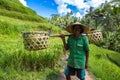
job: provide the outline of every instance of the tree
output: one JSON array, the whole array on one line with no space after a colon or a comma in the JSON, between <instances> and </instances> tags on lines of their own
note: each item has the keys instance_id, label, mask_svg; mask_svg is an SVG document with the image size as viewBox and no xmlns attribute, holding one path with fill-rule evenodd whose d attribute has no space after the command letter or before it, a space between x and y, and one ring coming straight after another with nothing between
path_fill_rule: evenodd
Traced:
<instances>
[{"instance_id":1,"label":"tree","mask_svg":"<svg viewBox=\"0 0 120 80\"><path fill-rule=\"evenodd\" d=\"M90 26L90 28L98 29L98 28L102 29L105 42L104 40L103 44L104 43L103 45L105 45L109 48L108 49L116 50L114 51L120 51L120 37L119 39L120 35L120 0L113 0L113 1L109 3L107 2L103 4L101 4L101 7L93 11L90 9L87 15L85 15L85 16L82 20L82 22L86 23L85 24Z\"/></svg>"}]
</instances>

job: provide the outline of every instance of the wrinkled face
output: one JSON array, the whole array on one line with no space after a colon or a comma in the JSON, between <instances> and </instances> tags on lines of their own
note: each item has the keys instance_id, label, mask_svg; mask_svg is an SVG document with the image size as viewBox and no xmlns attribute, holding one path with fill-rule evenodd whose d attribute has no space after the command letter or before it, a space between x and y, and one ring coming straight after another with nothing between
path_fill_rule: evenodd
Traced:
<instances>
[{"instance_id":1,"label":"wrinkled face","mask_svg":"<svg viewBox=\"0 0 120 80\"><path fill-rule=\"evenodd\" d=\"M79 35L81 33L81 29L80 26L74 26L73 31L74 36L75 35Z\"/></svg>"}]
</instances>

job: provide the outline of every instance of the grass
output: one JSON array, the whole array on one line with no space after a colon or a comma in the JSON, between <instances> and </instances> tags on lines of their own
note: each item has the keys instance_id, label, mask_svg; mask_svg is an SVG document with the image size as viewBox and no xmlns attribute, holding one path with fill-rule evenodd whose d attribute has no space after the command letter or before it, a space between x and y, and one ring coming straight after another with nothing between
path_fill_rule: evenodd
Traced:
<instances>
[{"instance_id":1,"label":"grass","mask_svg":"<svg viewBox=\"0 0 120 80\"><path fill-rule=\"evenodd\" d=\"M61 31L61 29L49 23L48 23L46 19L42 17L37 15L36 12L28 8L23 6L18 0L9 0L11 1L5 0L0 0L0 80L54 80L59 72L59 67L57 67L59 59L60 59L62 54L63 54L63 48L61 43L61 39L57 38L50 38L49 41L49 47L46 49L41 50L37 51L28 51L24 49L24 46L22 36L21 37L22 32L37 31L47 31L51 30L51 33L60 33Z\"/></svg>"},{"instance_id":2,"label":"grass","mask_svg":"<svg viewBox=\"0 0 120 80\"><path fill-rule=\"evenodd\" d=\"M89 68L96 77L96 79L105 80L119 80L120 78L120 72L119 74L120 70L119 66L110 61L108 57L107 56L107 55L111 55L112 58L113 57L115 56L112 56L112 54L116 54L117 56L116 55L117 58L116 59L114 58L115 60L115 61L119 62L120 60L119 56L120 57L119 53L108 50L98 47L94 45L91 45L91 49L89 61L89 67L91 68Z\"/></svg>"},{"instance_id":3,"label":"grass","mask_svg":"<svg viewBox=\"0 0 120 80\"><path fill-rule=\"evenodd\" d=\"M4 16L0 16L0 33L3 35L7 35L16 34L17 35L22 33L20 32L27 31L47 31L52 28L52 32L50 33L57 33L61 32L61 29L51 24L47 23L42 23L27 21L25 21L17 19L11 18Z\"/></svg>"},{"instance_id":4,"label":"grass","mask_svg":"<svg viewBox=\"0 0 120 80\"><path fill-rule=\"evenodd\" d=\"M56 61L60 59L60 55L62 54L62 45L60 43L54 42L57 41L55 40L60 41L59 39L54 39L50 40L50 44L49 44L50 46L46 49L45 49L38 51L29 51L25 50L21 39L20 39L21 41L16 41L10 42L11 41L6 42L5 40L5 42L1 42L0 44L1 44L0 52L1 58L2 61L0 65L1 65L1 67L5 68L5 67L13 65L11 66L14 66L17 70L17 68L26 69L34 69L41 70L41 69L46 67L53 68L55 66L56 62Z\"/></svg>"},{"instance_id":5,"label":"grass","mask_svg":"<svg viewBox=\"0 0 120 80\"><path fill-rule=\"evenodd\" d=\"M22 5L19 1L19 0L14 1L16 0L9 0L11 1L5 0L0 0L0 15L6 16L19 19L32 21L43 22L47 22L47 20L46 19L42 17L37 15L36 12L29 8Z\"/></svg>"},{"instance_id":6,"label":"grass","mask_svg":"<svg viewBox=\"0 0 120 80\"><path fill-rule=\"evenodd\" d=\"M52 78L49 80L54 80L59 71L57 67L56 69L57 63L62 55L63 51L63 46L62 48L61 40L58 38L50 38L49 47L46 49L45 49L38 51L29 51L25 50L23 44L22 39L19 38L17 39L10 42L9 39L7 42L7 40L2 42L1 40L0 42L0 46L1 44L0 51L0 74L3 74L0 77L0 79L5 80L34 80L32 79L39 80L48 80L48 78ZM56 71L57 69L57 73ZM58 42L55 42L56 41ZM33 77L30 77L31 76Z\"/></svg>"},{"instance_id":7,"label":"grass","mask_svg":"<svg viewBox=\"0 0 120 80\"><path fill-rule=\"evenodd\" d=\"M55 26L44 21L44 17L41 22L37 21L34 21L39 17L35 15L32 17L36 18L34 19L30 16L32 15L28 15L29 17L31 20L29 20L24 16L22 17L26 19L21 19L17 17L16 16L18 16L27 15L27 13L25 13L23 14L13 10L14 11L4 10L6 9L1 9L0 12L3 13L4 13L4 15L0 15L0 53L0 80L49 80L54 80L59 71L58 68L56 68L58 62L63 52L62 49L62 45L59 38L50 38L50 46L46 49L45 49L38 51L28 51L24 49L23 42L21 35L23 31L29 32L30 31L47 31L52 28L52 33L57 33L61 32L61 29ZM13 14L15 13L15 16ZM21 15L18 15L19 14ZM37 17L34 17L35 16ZM59 42L56 42L57 41Z\"/></svg>"},{"instance_id":8,"label":"grass","mask_svg":"<svg viewBox=\"0 0 120 80\"><path fill-rule=\"evenodd\" d=\"M109 60L115 64L119 66L120 66L120 53L117 53L113 51L109 52L107 55Z\"/></svg>"},{"instance_id":9,"label":"grass","mask_svg":"<svg viewBox=\"0 0 120 80\"><path fill-rule=\"evenodd\" d=\"M48 68L44 69L46 70L40 72L36 71L25 71L17 70L17 71L13 69L7 70L9 71L5 71L1 69L0 70L0 80L52 80L56 79L56 77L59 72L58 70L52 70Z\"/></svg>"},{"instance_id":10,"label":"grass","mask_svg":"<svg viewBox=\"0 0 120 80\"><path fill-rule=\"evenodd\" d=\"M5 0L0 0L0 8L3 9L11 11L15 11L21 13L28 14L32 15L30 14L35 15L36 13L36 12L29 8L22 5L19 1L20 0L9 0L11 1Z\"/></svg>"},{"instance_id":11,"label":"grass","mask_svg":"<svg viewBox=\"0 0 120 80\"><path fill-rule=\"evenodd\" d=\"M20 13L15 11L11 11L3 9L0 9L0 15L7 16L13 18L24 20L32 21L37 22L47 22L47 20L44 20L46 19L37 15L31 15Z\"/></svg>"}]
</instances>

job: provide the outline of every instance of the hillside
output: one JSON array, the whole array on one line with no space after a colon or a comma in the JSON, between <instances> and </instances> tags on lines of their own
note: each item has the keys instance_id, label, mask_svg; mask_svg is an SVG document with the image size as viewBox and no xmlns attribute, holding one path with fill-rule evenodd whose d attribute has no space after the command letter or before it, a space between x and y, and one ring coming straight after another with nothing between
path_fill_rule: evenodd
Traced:
<instances>
[{"instance_id":1,"label":"hillside","mask_svg":"<svg viewBox=\"0 0 120 80\"><path fill-rule=\"evenodd\" d=\"M57 33L61 32L61 29L53 25L48 23L49 22L40 22L42 23L32 21L17 19L18 18L13 18L5 16L1 16L0 14L0 35L3 35L1 36L6 35L7 36L8 34L8 37L13 36L15 36L13 38L21 34L21 32L26 31L49 31L47 30L52 29L52 33Z\"/></svg>"},{"instance_id":2,"label":"hillside","mask_svg":"<svg viewBox=\"0 0 120 80\"><path fill-rule=\"evenodd\" d=\"M20 0L0 0L0 15L6 16L19 19L33 21L42 22L46 22L47 20L46 19L42 17L37 15L36 12L29 8L22 5L19 1Z\"/></svg>"},{"instance_id":3,"label":"hillside","mask_svg":"<svg viewBox=\"0 0 120 80\"><path fill-rule=\"evenodd\" d=\"M59 60L62 54L60 53L63 53L62 48L60 40L56 38L54 39L50 38L49 41L50 42L49 44L50 46L46 49L38 51L28 51L24 49L23 39L22 36L22 32L37 31L46 31L51 30L51 33L57 33L61 32L61 29L56 26L52 25L53 24L48 23L46 19L42 17L37 15L34 11L28 8L23 6L18 0L0 0L0 80L40 80L46 80L50 79L52 80L56 77L53 77L59 72L57 69L53 69L56 65L56 64ZM56 43L56 41L60 42L60 43ZM55 47L55 48L53 51L52 49Z\"/></svg>"},{"instance_id":4,"label":"hillside","mask_svg":"<svg viewBox=\"0 0 120 80\"><path fill-rule=\"evenodd\" d=\"M98 47L92 44L90 46L91 48L89 62L89 70L93 72L92 73L96 76L96 80L119 80L120 78L120 72L119 74L120 70L120 65L119 67L120 63L120 54L116 52L109 50Z\"/></svg>"},{"instance_id":5,"label":"hillside","mask_svg":"<svg viewBox=\"0 0 120 80\"><path fill-rule=\"evenodd\" d=\"M13 37L14 39L15 35L19 35L22 33L20 32L27 31L47 31L51 29L52 29L52 32L55 33L61 32L61 29L49 23L48 23L47 19L44 18L36 14L36 12L29 8L22 5L19 1L20 0L0 0L0 29L1 27L0 31L0 35L8 35L10 36L11 34L15 34L14 37Z\"/></svg>"}]
</instances>

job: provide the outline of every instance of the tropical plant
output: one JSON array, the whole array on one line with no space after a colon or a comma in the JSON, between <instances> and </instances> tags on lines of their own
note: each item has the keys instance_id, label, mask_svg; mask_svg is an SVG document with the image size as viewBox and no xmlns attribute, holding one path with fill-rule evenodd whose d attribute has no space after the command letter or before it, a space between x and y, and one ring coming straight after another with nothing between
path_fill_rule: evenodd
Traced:
<instances>
[{"instance_id":1,"label":"tropical plant","mask_svg":"<svg viewBox=\"0 0 120 80\"><path fill-rule=\"evenodd\" d=\"M63 29L70 24L76 22L76 21L80 21L80 19L76 17L72 16L73 14L72 10L71 12L66 14L66 15L61 16L57 14L53 14L52 17L49 21L51 23L62 28Z\"/></svg>"},{"instance_id":2,"label":"tropical plant","mask_svg":"<svg viewBox=\"0 0 120 80\"><path fill-rule=\"evenodd\" d=\"M83 22L88 25L89 25L90 28L99 29L101 29L103 33L104 39L103 43L102 44L104 43L104 46L106 46L106 48L111 49L116 51L120 51L117 49L120 49L118 46L119 44L118 45L119 40L117 35L119 35L120 19L120 6L119 6L120 4L118 4L120 1L117 1L117 3L114 1L109 3L107 2L103 4L101 4L100 8L99 8L95 10L93 12L91 7L88 13L82 20L82 22Z\"/></svg>"}]
</instances>

